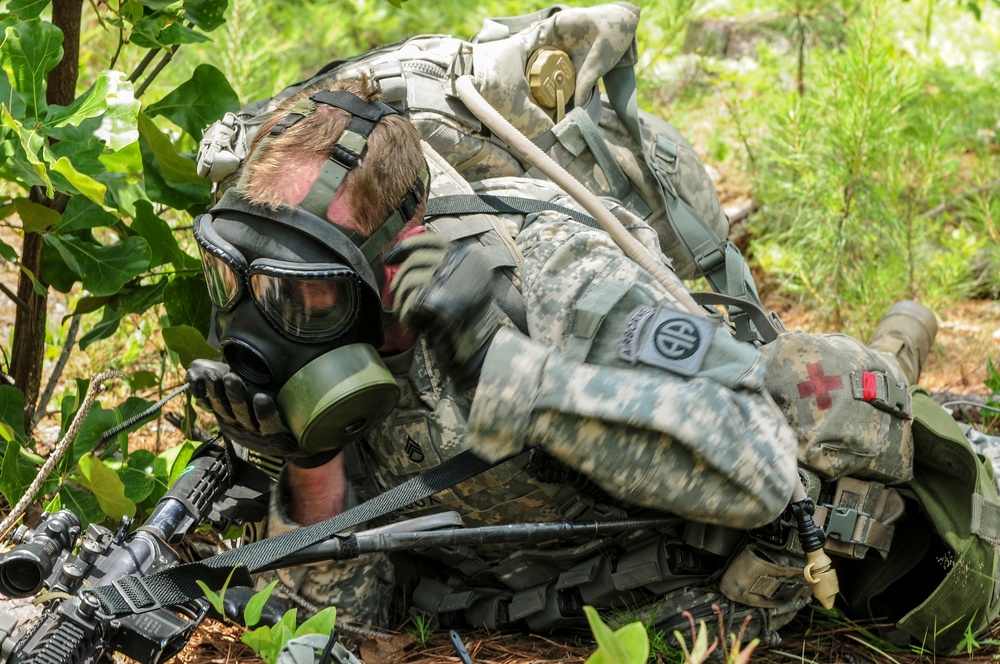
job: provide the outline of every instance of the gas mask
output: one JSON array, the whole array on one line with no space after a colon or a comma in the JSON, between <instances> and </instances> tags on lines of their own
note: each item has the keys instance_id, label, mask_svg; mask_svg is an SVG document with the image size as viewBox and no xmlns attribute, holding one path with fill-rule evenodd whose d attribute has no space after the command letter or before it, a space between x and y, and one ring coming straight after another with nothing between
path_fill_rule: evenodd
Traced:
<instances>
[{"instance_id":1,"label":"gas mask","mask_svg":"<svg viewBox=\"0 0 1000 664\"><path fill-rule=\"evenodd\" d=\"M399 399L399 388L375 349L382 344L384 323L380 297L382 282L381 263L367 260L361 249L334 225L298 207L267 208L249 203L237 189L230 189L210 212L195 219L194 229L215 314L215 330L226 363L250 385L277 393L277 404L302 450L317 453L341 447L369 430L391 412Z\"/></svg>"},{"instance_id":2,"label":"gas mask","mask_svg":"<svg viewBox=\"0 0 1000 664\"><path fill-rule=\"evenodd\" d=\"M425 168L373 236L364 238L325 219L327 211L350 170L360 164L373 128L385 117L399 113L381 101L366 102L349 92L322 90L296 102L291 112L270 130L244 167L243 179L249 176L254 160L268 142L313 113L321 105L331 106L350 114L349 121L303 200L296 206L267 207L250 204L237 186L227 191L210 213L197 217L194 228L215 313L215 329L226 363L247 382L277 393L277 405L304 452L317 453L337 449L366 432L391 412L399 399L399 388L375 349L382 344L387 314L380 305L383 280L381 253L411 219L428 192L429 174Z\"/></svg>"}]
</instances>

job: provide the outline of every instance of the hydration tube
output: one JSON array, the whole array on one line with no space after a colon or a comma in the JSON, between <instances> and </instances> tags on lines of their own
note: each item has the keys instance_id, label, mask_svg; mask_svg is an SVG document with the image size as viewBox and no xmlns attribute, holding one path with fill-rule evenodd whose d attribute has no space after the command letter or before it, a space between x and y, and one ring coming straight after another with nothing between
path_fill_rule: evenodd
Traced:
<instances>
[{"instance_id":1,"label":"hydration tube","mask_svg":"<svg viewBox=\"0 0 1000 664\"><path fill-rule=\"evenodd\" d=\"M497 111L476 89L471 75L462 75L455 80L454 87L460 99L481 122L536 168L581 205L594 218L628 256L655 278L683 308L696 315L707 316L706 311L696 303L677 275L663 266L648 249L632 236L591 191L532 142ZM831 561L822 548L824 538L823 531L814 524L812 518L814 507L800 479L794 489L790 509L798 522L799 533L808 562L803 573L817 600L826 608L832 607L839 589L839 583Z\"/></svg>"},{"instance_id":2,"label":"hydration tube","mask_svg":"<svg viewBox=\"0 0 1000 664\"><path fill-rule=\"evenodd\" d=\"M697 304L676 274L666 268L647 248L634 238L594 194L526 137L489 104L477 91L470 75L462 75L455 82L455 88L460 99L479 120L576 201L594 218L631 259L652 275L674 298L684 308L697 315L707 316L706 312Z\"/></svg>"}]
</instances>

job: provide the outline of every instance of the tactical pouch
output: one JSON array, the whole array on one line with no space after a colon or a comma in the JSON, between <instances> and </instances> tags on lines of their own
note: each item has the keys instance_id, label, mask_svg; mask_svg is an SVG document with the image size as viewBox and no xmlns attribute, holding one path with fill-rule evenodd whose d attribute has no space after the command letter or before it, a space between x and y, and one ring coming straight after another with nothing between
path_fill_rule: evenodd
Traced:
<instances>
[{"instance_id":1,"label":"tactical pouch","mask_svg":"<svg viewBox=\"0 0 1000 664\"><path fill-rule=\"evenodd\" d=\"M838 479L847 475L894 485L909 480L913 472L913 446L910 417L911 405L905 378L894 356L872 350L845 334L813 335L797 332L785 334L760 349L767 367L766 386L799 438L798 459L800 464L828 478Z\"/></svg>"},{"instance_id":2,"label":"tactical pouch","mask_svg":"<svg viewBox=\"0 0 1000 664\"><path fill-rule=\"evenodd\" d=\"M803 575L804 558L776 550L766 549L756 543L749 543L732 561L723 575L720 584L720 589L729 599L746 605L765 608L777 608L792 605L805 606L812 590Z\"/></svg>"},{"instance_id":3,"label":"tactical pouch","mask_svg":"<svg viewBox=\"0 0 1000 664\"><path fill-rule=\"evenodd\" d=\"M887 555L894 536L894 523L904 512L904 503L898 492L875 482L870 482L853 478L842 478L836 482L834 495L831 502L817 505L814 522L823 528L827 538L823 548L830 554L863 559L872 548L884 559Z\"/></svg>"}]
</instances>

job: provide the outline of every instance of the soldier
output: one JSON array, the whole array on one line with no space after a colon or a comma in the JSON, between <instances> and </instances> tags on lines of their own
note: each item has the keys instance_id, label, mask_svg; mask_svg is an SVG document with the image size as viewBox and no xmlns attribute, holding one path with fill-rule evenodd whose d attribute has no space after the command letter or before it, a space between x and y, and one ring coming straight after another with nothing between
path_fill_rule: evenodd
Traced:
<instances>
[{"instance_id":1,"label":"soldier","mask_svg":"<svg viewBox=\"0 0 1000 664\"><path fill-rule=\"evenodd\" d=\"M665 288L628 257L607 235L552 210L533 215L484 215L490 247L443 240L446 230L469 219L422 221L425 198L467 190L469 185L424 143L405 119L378 101L378 89L363 76L291 96L261 127L241 179L195 227L216 314L215 329L226 363L197 361L187 374L200 403L217 415L223 435L244 447L286 460L272 497L269 534L324 520L468 449L491 461L514 455L493 469L403 510L400 518L453 509L470 525L567 520L588 521L654 514L672 517L670 527L532 548L503 546L425 551L396 569L386 556L300 568L281 577L296 592L316 605L335 605L341 617L392 627L400 622L390 611L393 590L416 584L408 602L445 620L500 627L523 625L539 630L584 623L581 605L646 608L661 602L660 623L669 627L680 610L722 605L730 622L754 614L753 630L768 642L809 598L804 582L768 607L748 607L726 600L718 591L718 575L746 530L769 524L784 511L796 482L795 436L765 389L760 353L711 320L679 309ZM489 255L514 256L526 323L521 331L500 304ZM578 210L578 205L547 181L507 177L483 183L480 191L526 197ZM607 207L657 256L656 233L614 200ZM372 378L377 398L359 399L337 391L363 374ZM293 403L318 403L323 394L321 423Z\"/></svg>"}]
</instances>

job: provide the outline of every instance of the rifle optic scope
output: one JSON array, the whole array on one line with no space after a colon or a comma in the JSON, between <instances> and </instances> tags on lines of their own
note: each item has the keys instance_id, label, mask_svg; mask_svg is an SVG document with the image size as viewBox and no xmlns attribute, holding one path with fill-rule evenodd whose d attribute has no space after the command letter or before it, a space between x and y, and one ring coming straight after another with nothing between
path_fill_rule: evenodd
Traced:
<instances>
[{"instance_id":1,"label":"rifle optic scope","mask_svg":"<svg viewBox=\"0 0 1000 664\"><path fill-rule=\"evenodd\" d=\"M38 593L51 573L60 555L71 548L80 532L80 520L74 513L68 510L61 510L51 515L45 514L33 530L29 530L21 537L21 541L7 553L0 556L0 593L12 598L24 598Z\"/></svg>"}]
</instances>

